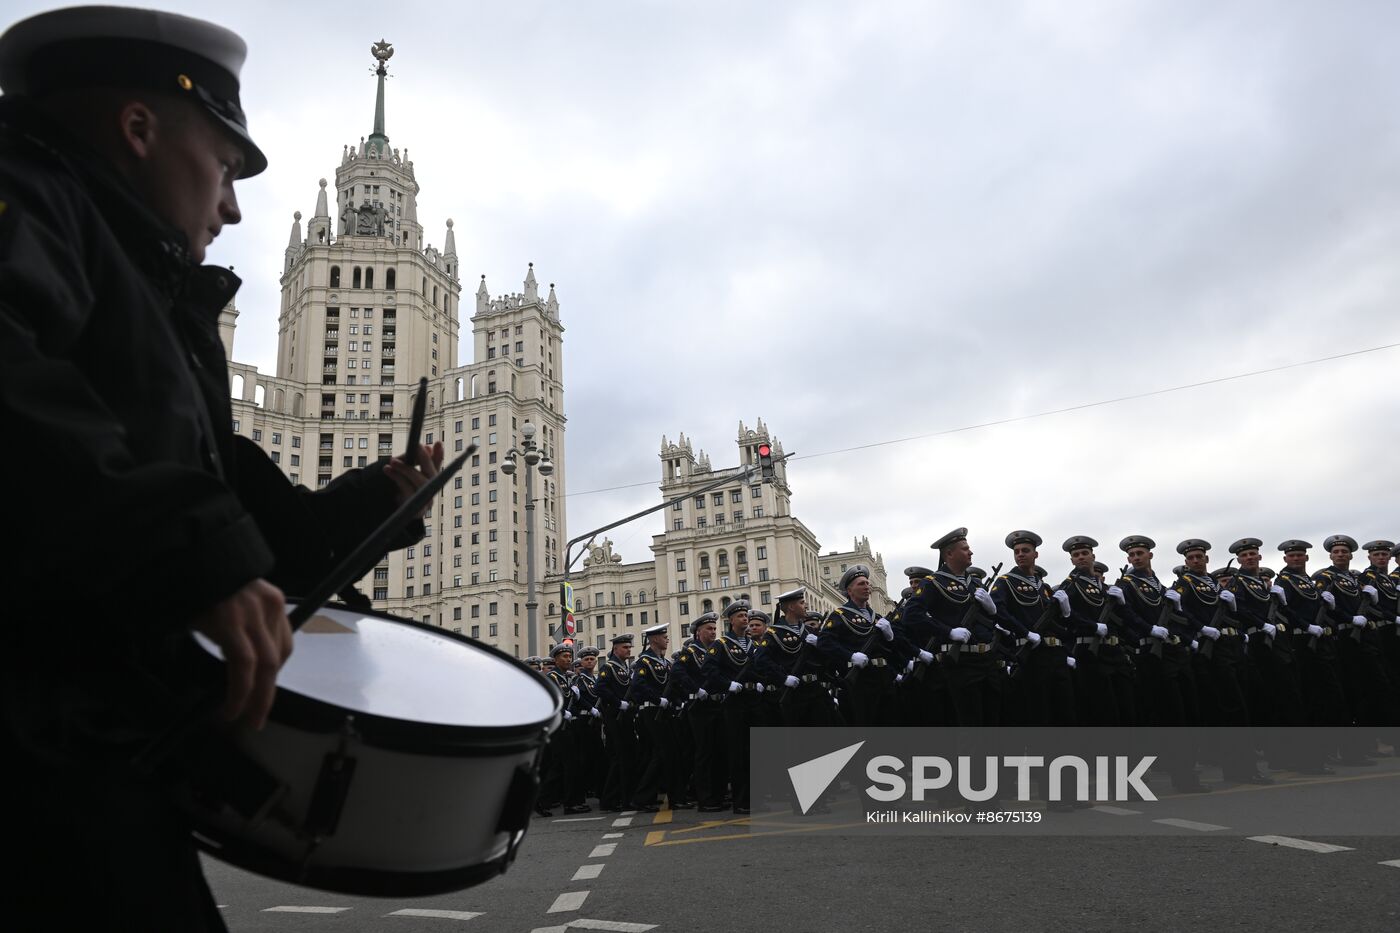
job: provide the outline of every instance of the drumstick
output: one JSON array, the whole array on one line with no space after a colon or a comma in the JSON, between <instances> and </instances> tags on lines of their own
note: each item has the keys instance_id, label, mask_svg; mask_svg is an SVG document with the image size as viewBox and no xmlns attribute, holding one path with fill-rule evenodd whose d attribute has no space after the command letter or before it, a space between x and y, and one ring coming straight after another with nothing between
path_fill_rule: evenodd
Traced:
<instances>
[{"instance_id":1,"label":"drumstick","mask_svg":"<svg viewBox=\"0 0 1400 933\"><path fill-rule=\"evenodd\" d=\"M386 544L402 530L403 525L422 510L464 464L468 457L478 450L478 445L472 444L458 457L448 464L402 504L348 556L308 593L300 599L289 617L293 631L298 630L330 599L344 587L362 575L367 562L372 558L377 560Z\"/></svg>"},{"instance_id":2,"label":"drumstick","mask_svg":"<svg viewBox=\"0 0 1400 933\"><path fill-rule=\"evenodd\" d=\"M417 466L421 434L425 415L427 395L427 377L420 377L419 389L412 412L410 430L403 460L408 466L413 467Z\"/></svg>"}]
</instances>

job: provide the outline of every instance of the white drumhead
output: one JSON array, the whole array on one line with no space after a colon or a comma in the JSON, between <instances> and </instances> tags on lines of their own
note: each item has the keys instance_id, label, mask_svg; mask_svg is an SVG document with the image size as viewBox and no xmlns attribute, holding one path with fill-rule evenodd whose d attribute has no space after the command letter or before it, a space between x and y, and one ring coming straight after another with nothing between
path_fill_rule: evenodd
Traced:
<instances>
[{"instance_id":1,"label":"white drumhead","mask_svg":"<svg viewBox=\"0 0 1400 933\"><path fill-rule=\"evenodd\" d=\"M511 727L544 722L552 717L556 700L543 680L469 643L408 624L339 608L324 607L295 634L293 654L278 675L278 687L353 711L414 722L467 727ZM223 657L217 646L198 634L199 643L214 655Z\"/></svg>"}]
</instances>

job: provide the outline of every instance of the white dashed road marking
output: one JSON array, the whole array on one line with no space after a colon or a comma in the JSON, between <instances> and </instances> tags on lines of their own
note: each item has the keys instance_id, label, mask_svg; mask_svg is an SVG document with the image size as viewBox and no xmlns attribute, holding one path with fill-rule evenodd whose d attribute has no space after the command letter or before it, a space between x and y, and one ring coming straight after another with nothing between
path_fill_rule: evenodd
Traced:
<instances>
[{"instance_id":1,"label":"white dashed road marking","mask_svg":"<svg viewBox=\"0 0 1400 933\"><path fill-rule=\"evenodd\" d=\"M302 906L278 906L276 907L267 908L262 912L278 912L297 913L320 914L333 914L347 911L351 908L344 907Z\"/></svg>"},{"instance_id":2,"label":"white dashed road marking","mask_svg":"<svg viewBox=\"0 0 1400 933\"><path fill-rule=\"evenodd\" d=\"M547 912L554 913L578 910L583 904L588 896L589 891L580 891L578 892L566 892L559 895Z\"/></svg>"},{"instance_id":3,"label":"white dashed road marking","mask_svg":"<svg viewBox=\"0 0 1400 933\"><path fill-rule=\"evenodd\" d=\"M614 820L611 826L619 828L631 826L632 821L632 817L623 817Z\"/></svg>"},{"instance_id":4,"label":"white dashed road marking","mask_svg":"<svg viewBox=\"0 0 1400 933\"><path fill-rule=\"evenodd\" d=\"M552 820L553 823L566 823L579 822L600 821L604 819L604 817L599 816L597 817L584 817L560 818Z\"/></svg>"},{"instance_id":5,"label":"white dashed road marking","mask_svg":"<svg viewBox=\"0 0 1400 933\"><path fill-rule=\"evenodd\" d=\"M1140 811L1110 806L1100 805L1092 808L1094 811L1117 816L1142 815Z\"/></svg>"},{"instance_id":6,"label":"white dashed road marking","mask_svg":"<svg viewBox=\"0 0 1400 933\"><path fill-rule=\"evenodd\" d=\"M589 859L607 857L613 854L618 843L606 843L596 846L588 856Z\"/></svg>"},{"instance_id":7,"label":"white dashed road marking","mask_svg":"<svg viewBox=\"0 0 1400 933\"><path fill-rule=\"evenodd\" d=\"M1384 866L1392 867L1396 868L1400 868L1400 858L1395 860L1382 861L1377 864Z\"/></svg>"},{"instance_id":8,"label":"white dashed road marking","mask_svg":"<svg viewBox=\"0 0 1400 933\"><path fill-rule=\"evenodd\" d=\"M469 920L482 915L481 912L460 911L408 908L395 911L384 916L400 916L445 919Z\"/></svg>"},{"instance_id":9,"label":"white dashed road marking","mask_svg":"<svg viewBox=\"0 0 1400 933\"><path fill-rule=\"evenodd\" d=\"M577 871L571 880L575 881L584 880L590 880L598 878L605 866L601 864L582 865Z\"/></svg>"},{"instance_id":10,"label":"white dashed road marking","mask_svg":"<svg viewBox=\"0 0 1400 933\"><path fill-rule=\"evenodd\" d=\"M1220 825L1181 819L1169 818L1153 820L1154 822L1165 825L1204 832L1224 830L1229 828L1228 827Z\"/></svg>"},{"instance_id":11,"label":"white dashed road marking","mask_svg":"<svg viewBox=\"0 0 1400 933\"><path fill-rule=\"evenodd\" d=\"M602 836L603 839L619 839L624 837L625 833L607 833Z\"/></svg>"},{"instance_id":12,"label":"white dashed road marking","mask_svg":"<svg viewBox=\"0 0 1400 933\"><path fill-rule=\"evenodd\" d=\"M1354 851L1351 847L1342 846L1323 843L1283 836L1266 835L1264 836L1247 837L1252 841L1321 853L1328 853L1344 851Z\"/></svg>"}]
</instances>

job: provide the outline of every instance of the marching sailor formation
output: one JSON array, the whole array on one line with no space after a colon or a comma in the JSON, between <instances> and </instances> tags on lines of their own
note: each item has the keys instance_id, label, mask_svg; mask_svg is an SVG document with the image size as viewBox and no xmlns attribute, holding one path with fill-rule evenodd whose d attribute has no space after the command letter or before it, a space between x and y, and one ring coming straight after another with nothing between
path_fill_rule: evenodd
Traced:
<instances>
[{"instance_id":1,"label":"marching sailor formation","mask_svg":"<svg viewBox=\"0 0 1400 933\"><path fill-rule=\"evenodd\" d=\"M851 566L839 580L846 602L824 616L807 610L805 589L780 594L775 619L741 599L692 621L683 647L671 654L665 624L641 632L642 650L632 658L633 634L616 635L605 658L593 647L555 646L550 659L529 658L565 697L565 723L545 753L539 814L588 812L590 796L606 811L656 811L663 796L670 807L750 813L749 730L756 726L873 725L960 726L1360 726L1329 742L1301 741L1264 751L1272 766L1328 774L1331 764L1367 766L1380 736L1395 745L1400 732L1400 567L1389 569L1395 543L1333 535L1323 542L1329 566L1308 574L1310 543L1293 538L1278 545L1285 568L1277 572L1261 566L1263 541L1246 537L1231 543L1229 564L1209 570L1210 542L1193 538L1176 545L1183 562L1166 583L1154 571L1155 541L1133 534L1118 543L1127 563L1112 584L1092 537L1077 534L1062 542L1073 570L1053 586L1037 563L1042 537L1022 529L1005 536L1013 566L989 575L973 565L965 527L934 541L938 568L907 567L908 587L888 617L873 611L868 567ZM1252 748L1203 748L1230 781L1268 784ZM1177 791L1204 792L1191 760L1165 766ZM1358 549L1366 552L1367 566L1350 566Z\"/></svg>"}]
</instances>

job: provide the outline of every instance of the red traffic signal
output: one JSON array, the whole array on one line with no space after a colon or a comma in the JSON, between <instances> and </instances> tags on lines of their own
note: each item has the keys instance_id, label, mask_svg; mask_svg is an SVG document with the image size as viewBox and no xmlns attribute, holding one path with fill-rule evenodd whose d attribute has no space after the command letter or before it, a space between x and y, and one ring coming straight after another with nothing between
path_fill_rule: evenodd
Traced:
<instances>
[{"instance_id":1,"label":"red traffic signal","mask_svg":"<svg viewBox=\"0 0 1400 933\"><path fill-rule=\"evenodd\" d=\"M775 477L774 464L771 445L767 443L761 443L757 448L760 470L760 475L763 482L767 483L772 482Z\"/></svg>"}]
</instances>

